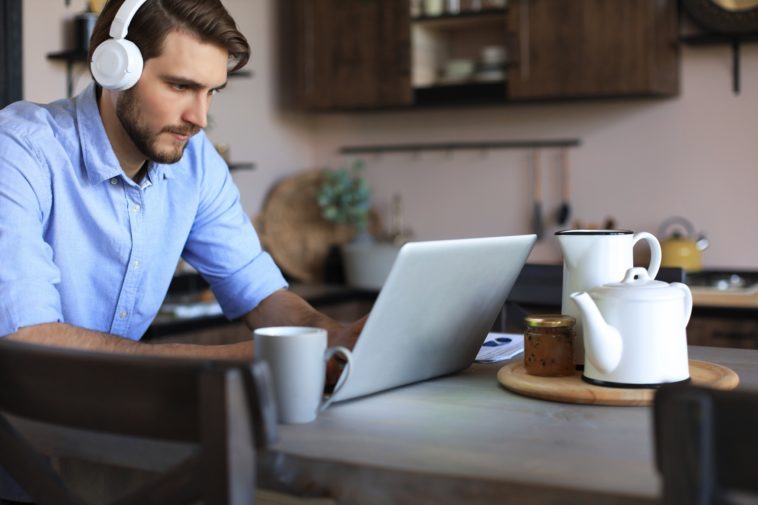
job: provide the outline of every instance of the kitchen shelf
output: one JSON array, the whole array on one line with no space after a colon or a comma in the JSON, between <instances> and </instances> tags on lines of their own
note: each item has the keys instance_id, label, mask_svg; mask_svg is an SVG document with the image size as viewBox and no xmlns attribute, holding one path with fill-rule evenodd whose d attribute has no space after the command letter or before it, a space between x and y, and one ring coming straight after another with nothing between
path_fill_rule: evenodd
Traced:
<instances>
[{"instance_id":1,"label":"kitchen shelf","mask_svg":"<svg viewBox=\"0 0 758 505\"><path fill-rule=\"evenodd\" d=\"M413 153L423 151L482 150L507 149L565 148L578 147L582 142L578 139L529 139L527 140L497 141L446 142L432 143L421 143L347 146L340 148L340 154L378 154L392 152L409 152Z\"/></svg>"},{"instance_id":2,"label":"kitchen shelf","mask_svg":"<svg viewBox=\"0 0 758 505\"><path fill-rule=\"evenodd\" d=\"M252 162L237 162L235 163L229 163L228 166L230 171L241 170L253 170L256 168L256 164Z\"/></svg>"},{"instance_id":3,"label":"kitchen shelf","mask_svg":"<svg viewBox=\"0 0 758 505\"><path fill-rule=\"evenodd\" d=\"M62 60L76 62L86 62L87 58L87 52L82 51L78 50L67 50L69 51L64 51L52 53L48 53L47 58L54 60Z\"/></svg>"},{"instance_id":4,"label":"kitchen shelf","mask_svg":"<svg viewBox=\"0 0 758 505\"><path fill-rule=\"evenodd\" d=\"M88 52L80 50L66 50L47 54L47 59L57 61L62 61L66 63L66 70L67 74L66 81L67 97L73 97L73 67L75 63L87 64ZM254 75L252 71L248 70L240 70L228 74L228 78L252 77Z\"/></svg>"},{"instance_id":5,"label":"kitchen shelf","mask_svg":"<svg viewBox=\"0 0 758 505\"><path fill-rule=\"evenodd\" d=\"M758 42L758 33L738 34L732 35L728 34L710 33L703 33L684 35L679 38L680 42L686 45L695 46L702 46L727 44L731 45L732 53L732 66L733 88L734 94L739 94L740 90L740 47L743 42Z\"/></svg>"},{"instance_id":6,"label":"kitchen shelf","mask_svg":"<svg viewBox=\"0 0 758 505\"><path fill-rule=\"evenodd\" d=\"M680 37L680 42L686 45L698 46L733 43L736 40L740 42L758 42L758 34L731 35L710 33L704 33L700 34L696 34L684 35Z\"/></svg>"},{"instance_id":7,"label":"kitchen shelf","mask_svg":"<svg viewBox=\"0 0 758 505\"><path fill-rule=\"evenodd\" d=\"M488 24L501 24L505 22L506 8L497 8L478 11L463 11L457 14L445 14L438 16L421 16L412 18L412 22L417 26L422 26L426 28L445 30L478 28Z\"/></svg>"},{"instance_id":8,"label":"kitchen shelf","mask_svg":"<svg viewBox=\"0 0 758 505\"><path fill-rule=\"evenodd\" d=\"M499 102L506 103L507 91L507 84L505 80L489 82L465 82L458 84L443 84L414 88L414 104L419 107L428 106L493 104Z\"/></svg>"},{"instance_id":9,"label":"kitchen shelf","mask_svg":"<svg viewBox=\"0 0 758 505\"><path fill-rule=\"evenodd\" d=\"M47 58L51 60L62 61L66 62L66 97L73 97L73 67L75 63L86 63L87 59L87 53L80 50L69 50L48 54Z\"/></svg>"}]
</instances>

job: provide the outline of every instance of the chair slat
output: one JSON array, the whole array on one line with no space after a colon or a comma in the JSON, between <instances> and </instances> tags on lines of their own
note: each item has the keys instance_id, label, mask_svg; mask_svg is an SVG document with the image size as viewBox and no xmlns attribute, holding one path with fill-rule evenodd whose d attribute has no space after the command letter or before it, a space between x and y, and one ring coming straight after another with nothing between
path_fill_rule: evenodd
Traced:
<instances>
[{"instance_id":1,"label":"chair slat","mask_svg":"<svg viewBox=\"0 0 758 505\"><path fill-rule=\"evenodd\" d=\"M208 505L253 504L255 487L255 450L276 440L276 418L270 377L266 363L238 364L96 353L40 346L0 339L0 465L41 505L84 505L80 498L66 486L45 456L38 453L2 414L8 414L46 423L105 433L193 443L199 448L195 454L126 495L113 501L111 505L179 505L202 501Z\"/></svg>"}]
</instances>

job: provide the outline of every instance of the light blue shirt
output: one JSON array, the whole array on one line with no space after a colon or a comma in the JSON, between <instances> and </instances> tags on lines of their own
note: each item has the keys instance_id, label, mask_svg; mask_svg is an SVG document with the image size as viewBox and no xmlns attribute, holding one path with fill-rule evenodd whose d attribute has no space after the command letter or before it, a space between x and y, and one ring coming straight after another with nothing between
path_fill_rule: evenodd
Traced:
<instances>
[{"instance_id":1,"label":"light blue shirt","mask_svg":"<svg viewBox=\"0 0 758 505\"><path fill-rule=\"evenodd\" d=\"M138 184L125 176L109 143L97 106L95 88L93 84L75 98L42 105L19 101L0 111L0 335L10 334L25 326L51 322L61 322L139 340L153 320L165 296L180 256L198 270L211 286L227 318L236 318L255 308L260 301L287 284L270 256L262 250L259 240L240 204L238 192L226 165L202 131L190 139L181 161L170 165L151 163L145 178Z\"/></svg>"}]
</instances>

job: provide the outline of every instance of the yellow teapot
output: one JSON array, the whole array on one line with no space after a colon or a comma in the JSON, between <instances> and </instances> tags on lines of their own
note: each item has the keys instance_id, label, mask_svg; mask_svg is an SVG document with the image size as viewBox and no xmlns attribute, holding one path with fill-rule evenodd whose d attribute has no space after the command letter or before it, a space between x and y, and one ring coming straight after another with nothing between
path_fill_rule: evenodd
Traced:
<instances>
[{"instance_id":1,"label":"yellow teapot","mask_svg":"<svg viewBox=\"0 0 758 505\"><path fill-rule=\"evenodd\" d=\"M661 267L679 267L689 272L699 271L702 267L702 253L708 246L708 241L702 233L696 238L693 225L686 218L675 216L665 220L661 225L658 234L660 241L662 256Z\"/></svg>"}]
</instances>

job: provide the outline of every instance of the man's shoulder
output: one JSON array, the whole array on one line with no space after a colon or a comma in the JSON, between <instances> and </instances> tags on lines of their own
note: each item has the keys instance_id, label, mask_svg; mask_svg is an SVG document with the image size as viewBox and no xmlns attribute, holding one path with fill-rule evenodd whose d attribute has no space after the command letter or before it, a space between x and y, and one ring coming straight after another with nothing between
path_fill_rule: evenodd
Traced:
<instances>
[{"instance_id":1,"label":"man's shoulder","mask_svg":"<svg viewBox=\"0 0 758 505\"><path fill-rule=\"evenodd\" d=\"M71 128L75 125L75 115L73 107L67 106L67 101L61 101L43 105L27 101L20 101L9 105L0 111L0 130L8 135L38 142L49 140L50 136L55 136L56 131Z\"/></svg>"}]
</instances>

